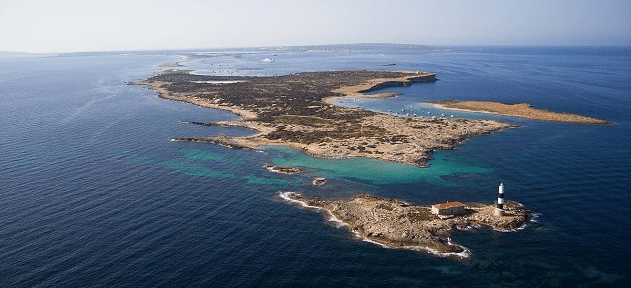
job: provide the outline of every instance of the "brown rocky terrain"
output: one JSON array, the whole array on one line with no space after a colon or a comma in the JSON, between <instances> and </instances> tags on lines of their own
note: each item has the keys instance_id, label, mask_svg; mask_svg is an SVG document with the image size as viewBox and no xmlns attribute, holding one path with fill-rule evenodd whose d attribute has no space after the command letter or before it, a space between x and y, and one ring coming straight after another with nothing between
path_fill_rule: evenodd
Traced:
<instances>
[{"instance_id":1,"label":"brown rocky terrain","mask_svg":"<svg viewBox=\"0 0 631 288\"><path fill-rule=\"evenodd\" d=\"M392 97L389 93L367 96L365 92L392 86L407 86L413 83L436 81L435 74L426 72L396 71L345 71L300 73L281 76L263 77L218 76L195 75L187 71L166 70L138 83L156 90L161 98L186 102L205 107L228 110L242 117L236 121L202 122L187 122L193 124L246 127L257 130L259 134L243 137L179 137L172 140L215 143L229 147L253 149L265 145L283 145L303 150L313 156L334 158L365 157L426 167L431 152L440 149L450 149L469 136L488 133L513 127L509 124L488 120L444 119L421 119L404 117L333 105L326 101L338 97Z\"/></svg>"},{"instance_id":2,"label":"brown rocky terrain","mask_svg":"<svg viewBox=\"0 0 631 288\"><path fill-rule=\"evenodd\" d=\"M505 216L494 216L495 204L483 204L475 203L465 204L466 214L448 217L440 217L431 213L431 206L422 206L412 205L400 200L383 198L370 195L359 195L345 200L329 201L303 198L299 193L285 192L280 195L287 200L300 203L305 206L325 210L337 220L343 223L345 227L354 232L361 238L386 246L394 248L415 249L424 249L437 253L462 253L467 249L449 240L450 232L456 229L467 230L482 226L490 227L497 230L508 231L524 226L530 219L531 211L521 209L519 203L508 201L504 204Z\"/></svg>"}]
</instances>

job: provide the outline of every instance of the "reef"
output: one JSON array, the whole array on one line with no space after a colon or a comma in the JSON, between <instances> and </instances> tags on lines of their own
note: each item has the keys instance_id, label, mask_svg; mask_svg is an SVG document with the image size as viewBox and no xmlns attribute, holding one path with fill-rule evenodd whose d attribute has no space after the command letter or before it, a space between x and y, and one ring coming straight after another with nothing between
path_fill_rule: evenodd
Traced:
<instances>
[{"instance_id":1,"label":"reef","mask_svg":"<svg viewBox=\"0 0 631 288\"><path fill-rule=\"evenodd\" d=\"M265 168L269 171L271 172L285 174L294 174L301 173L305 172L305 169L298 167L284 166L280 166L272 165L268 164L263 166Z\"/></svg>"}]
</instances>

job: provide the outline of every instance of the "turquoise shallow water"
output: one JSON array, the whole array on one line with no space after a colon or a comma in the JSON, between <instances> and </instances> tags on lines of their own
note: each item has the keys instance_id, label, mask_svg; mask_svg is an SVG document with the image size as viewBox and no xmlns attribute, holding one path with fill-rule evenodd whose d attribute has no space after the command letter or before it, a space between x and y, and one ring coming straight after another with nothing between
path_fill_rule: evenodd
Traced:
<instances>
[{"instance_id":1,"label":"turquoise shallow water","mask_svg":"<svg viewBox=\"0 0 631 288\"><path fill-rule=\"evenodd\" d=\"M615 121L615 125L599 126L550 123L509 117L453 112L454 117L495 119L515 124L521 128L470 138L453 150L436 152L428 169L367 159L319 159L285 147L265 147L260 151L236 150L214 145L168 141L174 137L250 134L249 130L183 124L179 121L207 121L236 119L229 113L158 99L153 91L127 83L150 75L162 64L176 60L188 51L139 52L134 55L111 53L66 54L53 57L0 58L0 171L0 286L5 287L144 287L167 286L187 287L404 286L417 287L438 286L544 286L611 287L628 285L631 232L627 232L631 160L631 51L627 48L555 47L456 47L450 50L390 45L356 45L253 49L236 53L215 53L213 58L199 58L182 64L201 73L250 76L347 69L405 69L437 72L439 82L386 89L402 96L386 99L343 99L341 104L379 111L417 110L434 115L445 112L433 109L423 102L448 99L477 99L513 103L528 102L539 108L585 114ZM424 204L453 200L483 202L494 201L499 182L506 184L506 198L518 201L539 214L535 222L517 233L502 233L487 229L453 233L451 239L471 249L471 259L442 258L419 252L388 249L356 239L353 234L327 221L320 213L291 205L277 197L281 191L295 191L309 196L334 199L364 192ZM287 175L267 172L264 164L304 166L305 174ZM311 185L314 177L327 177L326 186ZM274 62L259 61L274 57Z\"/></svg>"},{"instance_id":2,"label":"turquoise shallow water","mask_svg":"<svg viewBox=\"0 0 631 288\"><path fill-rule=\"evenodd\" d=\"M360 158L340 159L328 159L311 157L294 149L277 146L267 147L266 151L272 151L276 154L273 160L274 165L289 166L300 166L316 170L319 177L332 178L350 178L371 183L377 185L400 184L408 184L420 182L427 182L433 185L445 187L456 186L452 182L444 180L440 177L458 174L472 174L487 173L488 169L460 164L455 162L446 160L444 154L436 154L429 168L421 168L409 165L387 162L371 159Z\"/></svg>"}]
</instances>

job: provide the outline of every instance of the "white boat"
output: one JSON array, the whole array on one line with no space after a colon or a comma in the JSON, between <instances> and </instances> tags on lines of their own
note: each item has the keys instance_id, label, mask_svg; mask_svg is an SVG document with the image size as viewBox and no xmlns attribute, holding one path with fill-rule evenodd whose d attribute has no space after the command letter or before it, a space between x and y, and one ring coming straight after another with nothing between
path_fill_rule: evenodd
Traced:
<instances>
[{"instance_id":1,"label":"white boat","mask_svg":"<svg viewBox=\"0 0 631 288\"><path fill-rule=\"evenodd\" d=\"M260 61L264 62L273 62L274 60L270 58L266 58Z\"/></svg>"}]
</instances>

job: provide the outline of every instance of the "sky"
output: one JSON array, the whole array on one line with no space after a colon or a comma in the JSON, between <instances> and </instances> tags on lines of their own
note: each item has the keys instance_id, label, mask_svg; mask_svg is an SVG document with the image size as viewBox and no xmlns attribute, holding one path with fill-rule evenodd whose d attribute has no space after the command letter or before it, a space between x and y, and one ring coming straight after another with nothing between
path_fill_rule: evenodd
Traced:
<instances>
[{"instance_id":1,"label":"sky","mask_svg":"<svg viewBox=\"0 0 631 288\"><path fill-rule=\"evenodd\" d=\"M210 1L192 0L167 1L163 0L46 0L0 0L0 51L45 53L143 50L315 45L364 43L391 43L447 46L470 45L559 45L582 46L631 46L631 1L621 0L527 0L520 1L450 0L415 1L399 0L366 0L362 1L340 0L294 1L214 0Z\"/></svg>"}]
</instances>

